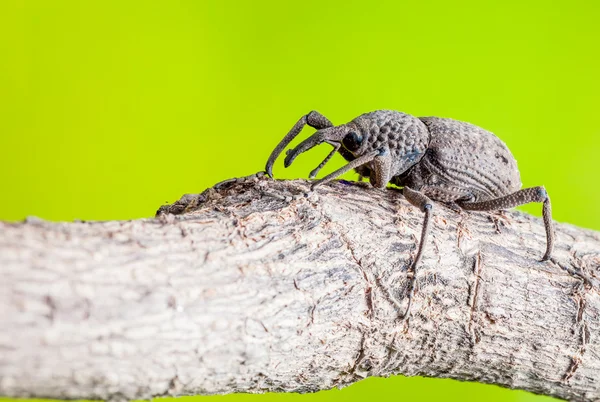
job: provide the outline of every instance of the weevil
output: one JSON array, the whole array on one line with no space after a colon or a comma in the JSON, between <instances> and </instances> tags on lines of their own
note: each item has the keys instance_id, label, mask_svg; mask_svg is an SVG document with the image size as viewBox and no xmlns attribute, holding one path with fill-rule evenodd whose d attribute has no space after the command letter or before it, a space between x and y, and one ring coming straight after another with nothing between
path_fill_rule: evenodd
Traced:
<instances>
[{"instance_id":1,"label":"weevil","mask_svg":"<svg viewBox=\"0 0 600 402\"><path fill-rule=\"evenodd\" d=\"M551 259L554 243L554 232L551 214L550 198L543 186L521 189L521 180L516 161L505 143L492 133L472 124L447 118L431 117L417 117L393 110L379 110L358 116L348 123L335 126L323 115L315 111L302 116L271 153L266 165L266 173L273 178L273 164L281 153L306 125L318 129L315 133L287 153L284 162L285 167L290 166L297 156L322 143L330 144L334 148L310 174L311 180L337 151L347 161L346 165L312 184L311 189L328 182L354 168L361 177L368 177L372 186L383 189L390 183L400 187L406 200L424 213L424 218L416 254L409 271L411 279L407 314L410 307L410 300L414 287L415 273L426 243L435 200L457 211L489 211L507 209L532 202L543 202L542 211L546 234L546 249L542 262Z\"/></svg>"}]
</instances>

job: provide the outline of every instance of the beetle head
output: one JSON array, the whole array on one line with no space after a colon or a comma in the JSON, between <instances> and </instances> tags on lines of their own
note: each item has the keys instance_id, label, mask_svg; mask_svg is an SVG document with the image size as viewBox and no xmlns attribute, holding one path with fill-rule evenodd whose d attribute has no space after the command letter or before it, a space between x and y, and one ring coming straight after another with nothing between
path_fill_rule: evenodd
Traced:
<instances>
[{"instance_id":1,"label":"beetle head","mask_svg":"<svg viewBox=\"0 0 600 402\"><path fill-rule=\"evenodd\" d=\"M423 122L417 118L404 113L387 110L380 110L364 114L346 124L320 129L293 149L287 151L284 163L285 167L289 167L298 155L307 151L322 143L326 143L333 146L332 150L316 169L311 172L310 177L314 178L319 170L324 166L337 151L356 168L359 159L364 164L368 164L377 155L387 155L390 159L391 175L401 174L420 160L427 148L429 141L429 133ZM275 159L283 149L293 138L297 132L290 136L286 136L272 154L267 165L267 172L272 176L270 170Z\"/></svg>"}]
</instances>

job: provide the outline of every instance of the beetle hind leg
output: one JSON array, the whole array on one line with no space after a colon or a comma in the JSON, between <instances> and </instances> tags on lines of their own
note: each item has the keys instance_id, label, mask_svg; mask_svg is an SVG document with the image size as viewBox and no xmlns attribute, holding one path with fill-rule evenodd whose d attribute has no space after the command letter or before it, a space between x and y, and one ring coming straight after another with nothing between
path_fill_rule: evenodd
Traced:
<instances>
[{"instance_id":1,"label":"beetle hind leg","mask_svg":"<svg viewBox=\"0 0 600 402\"><path fill-rule=\"evenodd\" d=\"M428 236L431 217L433 208L433 204L432 200L422 193L405 186L403 189L403 194L407 201L421 210L424 214L424 218L422 227L420 240L415 258L410 267L407 275L409 280L408 293L408 304L406 309L401 318L405 319L409 314L415 289L416 277L416 269L421 260L426 241Z\"/></svg>"},{"instance_id":2,"label":"beetle hind leg","mask_svg":"<svg viewBox=\"0 0 600 402\"><path fill-rule=\"evenodd\" d=\"M490 200L478 202L462 202L457 204L462 208L466 210L481 211L487 211L507 209L533 202L539 202L543 203L542 215L545 227L547 244L545 253L541 261L551 260L554 246L555 238L554 230L551 213L551 203L548 194L543 186L529 188L522 189L506 196Z\"/></svg>"}]
</instances>

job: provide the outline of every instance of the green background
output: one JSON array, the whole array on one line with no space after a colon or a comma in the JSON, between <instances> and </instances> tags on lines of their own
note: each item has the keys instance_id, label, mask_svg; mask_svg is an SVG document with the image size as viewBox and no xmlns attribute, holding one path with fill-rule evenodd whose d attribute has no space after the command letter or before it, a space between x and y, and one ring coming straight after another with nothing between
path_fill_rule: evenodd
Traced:
<instances>
[{"instance_id":1,"label":"green background","mask_svg":"<svg viewBox=\"0 0 600 402\"><path fill-rule=\"evenodd\" d=\"M555 220L600 230L598 171L600 144L600 2L596 1L335 1L164 1L136 0L68 1L0 0L0 220L18 220L32 214L50 220L94 219L127 219L152 216L161 203L176 201L183 193L198 192L220 180L261 171L272 148L301 115L315 108L338 124L375 109L394 109L420 116L433 115L468 121L497 133L517 156L524 186L545 185L552 198ZM443 380L397 377L389 379L369 379L348 388L309 395L238 395L195 398L199 401L331 401L464 400L542 401L551 399L490 386ZM306 177L330 149L327 145L302 156L286 171L279 160L274 173L281 178ZM323 173L340 166L343 159L337 155ZM524 209L539 216L539 204Z\"/></svg>"}]
</instances>

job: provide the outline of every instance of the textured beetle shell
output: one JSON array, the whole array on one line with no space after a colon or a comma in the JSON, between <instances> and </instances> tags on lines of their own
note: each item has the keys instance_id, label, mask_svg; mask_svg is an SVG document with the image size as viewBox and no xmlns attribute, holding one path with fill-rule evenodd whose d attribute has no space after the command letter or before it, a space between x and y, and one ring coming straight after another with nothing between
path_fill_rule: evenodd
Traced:
<instances>
[{"instance_id":1,"label":"textured beetle shell","mask_svg":"<svg viewBox=\"0 0 600 402\"><path fill-rule=\"evenodd\" d=\"M426 151L430 140L430 134L425 124L416 117L401 112L389 110L379 110L361 115L348 124L357 127L365 140L362 146L356 153L363 154L368 150L377 150L381 149L392 156L392 163L391 170L394 176L404 172L420 160Z\"/></svg>"},{"instance_id":2,"label":"textured beetle shell","mask_svg":"<svg viewBox=\"0 0 600 402\"><path fill-rule=\"evenodd\" d=\"M425 154L418 164L403 174L392 179L392 183L402 186L407 186L423 192L432 198L441 201L450 202L462 200L475 201L483 201L507 195L520 189L521 183L516 161L504 142L490 132L471 124L450 119L433 117L419 118L427 127L431 136L431 140Z\"/></svg>"}]
</instances>

